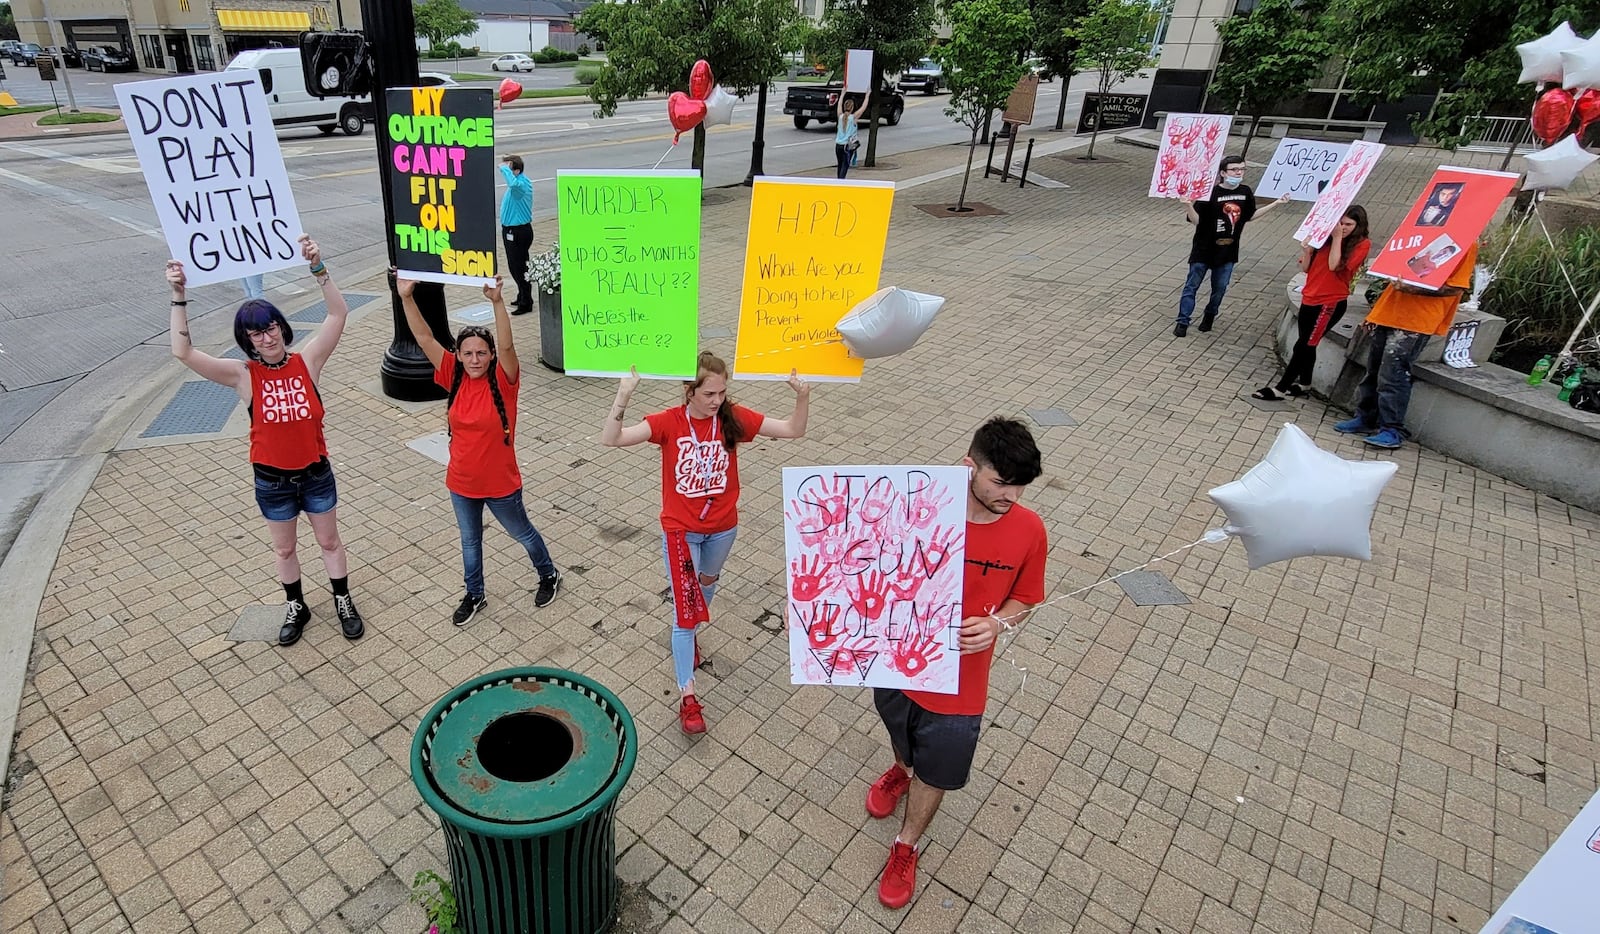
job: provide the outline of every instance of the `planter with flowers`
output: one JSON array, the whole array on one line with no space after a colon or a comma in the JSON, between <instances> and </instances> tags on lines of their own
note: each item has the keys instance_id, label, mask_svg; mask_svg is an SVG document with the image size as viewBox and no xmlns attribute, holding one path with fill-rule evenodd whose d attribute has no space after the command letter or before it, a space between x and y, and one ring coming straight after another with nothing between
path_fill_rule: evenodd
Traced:
<instances>
[{"instance_id":1,"label":"planter with flowers","mask_svg":"<svg viewBox=\"0 0 1600 934\"><path fill-rule=\"evenodd\" d=\"M557 372L564 372L563 335L561 313L562 309L559 244L553 244L550 249L531 255L528 274L538 297L541 338L539 360L542 365Z\"/></svg>"}]
</instances>

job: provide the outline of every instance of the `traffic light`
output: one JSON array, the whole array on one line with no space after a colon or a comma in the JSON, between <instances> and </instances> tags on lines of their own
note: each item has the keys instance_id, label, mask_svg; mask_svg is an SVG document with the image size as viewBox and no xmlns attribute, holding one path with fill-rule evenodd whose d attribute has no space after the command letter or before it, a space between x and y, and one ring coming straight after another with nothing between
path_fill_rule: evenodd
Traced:
<instances>
[{"instance_id":1,"label":"traffic light","mask_svg":"<svg viewBox=\"0 0 1600 934\"><path fill-rule=\"evenodd\" d=\"M300 36L301 60L306 89L317 98L369 95L373 89L373 68L366 36L359 31L304 31Z\"/></svg>"}]
</instances>

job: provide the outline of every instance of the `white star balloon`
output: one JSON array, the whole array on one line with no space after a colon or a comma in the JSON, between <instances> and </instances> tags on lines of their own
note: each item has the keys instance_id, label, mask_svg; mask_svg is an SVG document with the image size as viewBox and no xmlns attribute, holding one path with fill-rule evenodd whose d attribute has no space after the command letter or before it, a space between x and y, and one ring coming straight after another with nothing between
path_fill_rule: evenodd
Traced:
<instances>
[{"instance_id":1,"label":"white star balloon","mask_svg":"<svg viewBox=\"0 0 1600 934\"><path fill-rule=\"evenodd\" d=\"M1563 87L1572 88L1583 88L1600 87L1600 32L1587 40L1581 40L1571 47L1560 51L1561 76L1559 80Z\"/></svg>"},{"instance_id":2,"label":"white star balloon","mask_svg":"<svg viewBox=\"0 0 1600 934\"><path fill-rule=\"evenodd\" d=\"M1522 189L1567 189L1583 171L1600 157L1588 152L1578 141L1576 135L1568 135L1548 148L1524 155L1526 177Z\"/></svg>"},{"instance_id":3,"label":"white star balloon","mask_svg":"<svg viewBox=\"0 0 1600 934\"><path fill-rule=\"evenodd\" d=\"M705 99L706 115L703 122L707 126L731 124L733 110L738 99L718 84Z\"/></svg>"},{"instance_id":4,"label":"white star balloon","mask_svg":"<svg viewBox=\"0 0 1600 934\"><path fill-rule=\"evenodd\" d=\"M909 350L930 326L945 301L943 297L891 287L879 290L854 306L836 325L852 355L861 358L874 358L894 355Z\"/></svg>"},{"instance_id":5,"label":"white star balloon","mask_svg":"<svg viewBox=\"0 0 1600 934\"><path fill-rule=\"evenodd\" d=\"M1300 428L1285 423L1265 459L1239 479L1209 491L1209 495L1225 512L1229 521L1224 531L1243 540L1250 570L1280 561L1316 555L1371 559L1370 523L1380 493L1398 469L1393 462L1349 461L1319 448Z\"/></svg>"},{"instance_id":6,"label":"white star balloon","mask_svg":"<svg viewBox=\"0 0 1600 934\"><path fill-rule=\"evenodd\" d=\"M1580 46L1584 41L1572 28L1569 22L1564 22L1548 35L1515 46L1523 65L1518 82L1538 82L1561 83L1563 74L1562 52Z\"/></svg>"}]
</instances>

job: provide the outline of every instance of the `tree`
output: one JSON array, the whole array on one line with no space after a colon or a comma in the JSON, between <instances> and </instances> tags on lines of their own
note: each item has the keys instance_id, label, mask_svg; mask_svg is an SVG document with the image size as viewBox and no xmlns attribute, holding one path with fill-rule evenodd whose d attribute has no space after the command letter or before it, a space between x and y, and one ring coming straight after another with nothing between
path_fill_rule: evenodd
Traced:
<instances>
[{"instance_id":1,"label":"tree","mask_svg":"<svg viewBox=\"0 0 1600 934\"><path fill-rule=\"evenodd\" d=\"M1055 126L1056 131L1063 129L1068 98L1068 85L1072 77L1081 70L1083 59L1079 52L1079 40L1068 30L1088 14L1091 0L1033 0L1032 11L1035 27L1034 52L1047 68L1044 77L1058 77L1063 81Z\"/></svg>"},{"instance_id":2,"label":"tree","mask_svg":"<svg viewBox=\"0 0 1600 934\"><path fill-rule=\"evenodd\" d=\"M10 3L0 3L0 39L19 39L19 34L14 19L14 15Z\"/></svg>"},{"instance_id":3,"label":"tree","mask_svg":"<svg viewBox=\"0 0 1600 934\"><path fill-rule=\"evenodd\" d=\"M992 111L1002 106L1026 70L1018 54L1032 38L1032 20L1023 0L956 0L947 10L952 32L951 40L936 52L951 91L951 98L945 112L970 129L969 156L956 211L962 211L980 128L986 124Z\"/></svg>"},{"instance_id":4,"label":"tree","mask_svg":"<svg viewBox=\"0 0 1600 934\"><path fill-rule=\"evenodd\" d=\"M872 82L873 94L866 113L868 136L863 164L868 167L874 166L880 99L885 77L903 70L927 56L935 22L934 0L829 0L823 20L812 42L823 52L821 60L837 73L841 73L846 49L873 49L875 71Z\"/></svg>"},{"instance_id":5,"label":"tree","mask_svg":"<svg viewBox=\"0 0 1600 934\"><path fill-rule=\"evenodd\" d=\"M1261 0L1250 12L1238 14L1217 23L1222 46L1221 58L1213 73L1209 92L1251 119L1242 153L1246 155L1264 114L1305 92L1321 74L1333 48L1326 36L1328 29L1318 3L1299 0Z\"/></svg>"},{"instance_id":6,"label":"tree","mask_svg":"<svg viewBox=\"0 0 1600 934\"><path fill-rule=\"evenodd\" d=\"M1149 66L1151 57L1150 43L1161 17L1160 11L1144 0L1097 0L1086 17L1066 29L1067 35L1078 42L1078 54L1084 61L1094 63L1097 80L1096 86L1100 101L1114 87L1141 69ZM1086 159L1092 160L1100 123L1098 106Z\"/></svg>"},{"instance_id":7,"label":"tree","mask_svg":"<svg viewBox=\"0 0 1600 934\"><path fill-rule=\"evenodd\" d=\"M424 0L414 6L415 34L428 40L430 50L435 49L453 40L474 33L477 29L476 15L462 7L458 0Z\"/></svg>"},{"instance_id":8,"label":"tree","mask_svg":"<svg viewBox=\"0 0 1600 934\"><path fill-rule=\"evenodd\" d=\"M636 0L632 2L597 2L584 9L575 23L576 30L595 37L607 51L608 61L589 90L599 118L613 115L620 100L635 100L653 92L686 91L691 68L702 57L710 64L717 83L740 97L767 85L784 67L783 52L794 45L798 13L793 0ZM703 171L706 136L704 124L694 127L692 167Z\"/></svg>"},{"instance_id":9,"label":"tree","mask_svg":"<svg viewBox=\"0 0 1600 934\"><path fill-rule=\"evenodd\" d=\"M1485 126L1484 116L1497 113L1526 113L1532 98L1531 86L1516 84L1520 66L1514 45L1536 38L1569 19L1585 36L1600 26L1593 4L1544 0L1461 0L1448 4L1423 3L1412 0L1333 0L1329 18L1337 47L1348 49L1345 84L1364 102L1394 102L1416 93L1444 92L1429 115L1416 114L1415 128L1448 149L1472 140Z\"/></svg>"}]
</instances>

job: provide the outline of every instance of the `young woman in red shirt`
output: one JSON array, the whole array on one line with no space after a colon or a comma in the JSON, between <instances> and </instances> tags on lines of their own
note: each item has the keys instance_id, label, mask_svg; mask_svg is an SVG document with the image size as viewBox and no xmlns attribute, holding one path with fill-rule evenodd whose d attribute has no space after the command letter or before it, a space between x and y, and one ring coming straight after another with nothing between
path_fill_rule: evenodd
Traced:
<instances>
[{"instance_id":1,"label":"young woman in red shirt","mask_svg":"<svg viewBox=\"0 0 1600 934\"><path fill-rule=\"evenodd\" d=\"M621 380L616 399L602 430L600 444L610 447L626 447L649 441L661 448L663 552L674 602L675 620L671 634L672 662L681 694L679 722L685 734L706 732L703 710L695 694L694 673L700 662L696 638L699 625L709 621L709 605L737 533L739 481L736 446L757 436L796 439L805 436L810 387L792 371L788 382L795 393L794 411L787 419L775 419L735 404L727 397L727 364L709 352L700 353L695 380L684 383L684 405L646 416L642 422L624 428L625 410L641 379L636 370Z\"/></svg>"},{"instance_id":2,"label":"young woman in red shirt","mask_svg":"<svg viewBox=\"0 0 1600 934\"><path fill-rule=\"evenodd\" d=\"M1316 357L1316 347L1322 338L1345 314L1353 280L1370 252L1367 212L1359 205L1352 205L1344 214L1335 230L1321 249L1304 246L1298 259L1299 268L1307 273L1298 318L1298 336L1285 371L1275 386L1265 386L1251 394L1256 399L1279 402L1281 392L1293 397L1304 396L1311 381Z\"/></svg>"},{"instance_id":3,"label":"young woman in red shirt","mask_svg":"<svg viewBox=\"0 0 1600 934\"><path fill-rule=\"evenodd\" d=\"M442 347L425 322L414 298L415 280L397 279L397 288L413 338L435 369L434 381L449 392L446 408L451 450L446 477L461 539L466 593L452 617L455 626L466 626L487 604L483 567L483 511L486 506L509 535L523 546L539 578L534 600L535 607L545 607L554 600L562 579L540 534L528 518L523 499L523 487L514 447L521 371L502 291L502 277L497 276L493 284L483 285L483 293L492 305L496 328L467 327L460 330L453 353Z\"/></svg>"},{"instance_id":4,"label":"young woman in red shirt","mask_svg":"<svg viewBox=\"0 0 1600 934\"><path fill-rule=\"evenodd\" d=\"M286 595L285 619L277 639L281 647L296 643L311 615L304 598L297 547L297 518L303 512L314 531L333 590L335 609L344 637L353 640L362 637L365 626L348 591L348 560L336 523L337 492L323 431L324 406L315 384L346 327L348 306L324 265L317 243L302 234L301 250L320 286L326 309L325 322L299 353L288 352L294 338L293 329L277 307L262 298L243 302L234 319L234 337L247 359L242 361L212 356L194 349L187 317L186 275L182 262L168 260L165 276L172 289L170 337L172 354L193 371L211 381L235 389L250 414L250 457L255 477L255 497L268 526L278 574Z\"/></svg>"}]
</instances>

